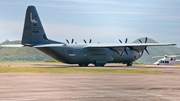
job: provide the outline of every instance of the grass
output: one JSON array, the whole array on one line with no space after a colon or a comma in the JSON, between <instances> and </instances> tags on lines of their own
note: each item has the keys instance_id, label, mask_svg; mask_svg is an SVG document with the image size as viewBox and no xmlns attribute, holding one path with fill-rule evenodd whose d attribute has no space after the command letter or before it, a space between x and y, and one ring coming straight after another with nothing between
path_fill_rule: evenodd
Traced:
<instances>
[{"instance_id":1,"label":"grass","mask_svg":"<svg viewBox=\"0 0 180 101\"><path fill-rule=\"evenodd\" d=\"M91 68L73 68L75 67L69 68L64 68L60 67L62 68L46 67L7 67L3 66L5 67L0 67L0 73L128 73L143 74L161 74L162 72L163 71L151 70L147 70L131 69L107 69Z\"/></svg>"}]
</instances>

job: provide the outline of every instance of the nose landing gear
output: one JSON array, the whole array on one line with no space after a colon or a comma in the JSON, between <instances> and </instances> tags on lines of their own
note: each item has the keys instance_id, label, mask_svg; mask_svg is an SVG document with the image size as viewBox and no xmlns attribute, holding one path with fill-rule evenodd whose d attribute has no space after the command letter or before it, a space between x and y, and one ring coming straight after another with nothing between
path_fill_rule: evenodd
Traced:
<instances>
[{"instance_id":1,"label":"nose landing gear","mask_svg":"<svg viewBox=\"0 0 180 101\"><path fill-rule=\"evenodd\" d=\"M132 66L133 63L131 62L127 62L127 65L125 66Z\"/></svg>"}]
</instances>

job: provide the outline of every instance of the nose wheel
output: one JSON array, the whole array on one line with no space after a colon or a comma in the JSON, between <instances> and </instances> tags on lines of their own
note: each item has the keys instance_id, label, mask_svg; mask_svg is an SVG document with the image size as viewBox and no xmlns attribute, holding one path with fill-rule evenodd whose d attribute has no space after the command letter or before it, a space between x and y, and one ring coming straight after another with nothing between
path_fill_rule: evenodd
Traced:
<instances>
[{"instance_id":1,"label":"nose wheel","mask_svg":"<svg viewBox=\"0 0 180 101\"><path fill-rule=\"evenodd\" d=\"M90 64L86 63L84 64L77 64L81 67L86 67Z\"/></svg>"},{"instance_id":2,"label":"nose wheel","mask_svg":"<svg viewBox=\"0 0 180 101\"><path fill-rule=\"evenodd\" d=\"M127 65L125 66L132 66L133 63L131 62L127 62Z\"/></svg>"}]
</instances>

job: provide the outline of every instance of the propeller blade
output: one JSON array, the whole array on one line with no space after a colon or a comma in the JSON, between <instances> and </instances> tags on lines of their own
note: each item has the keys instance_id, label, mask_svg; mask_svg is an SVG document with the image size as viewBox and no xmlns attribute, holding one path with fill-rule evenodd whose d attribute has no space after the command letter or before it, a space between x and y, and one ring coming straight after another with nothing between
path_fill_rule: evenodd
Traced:
<instances>
[{"instance_id":1,"label":"propeller blade","mask_svg":"<svg viewBox=\"0 0 180 101\"><path fill-rule=\"evenodd\" d=\"M74 39L72 39L71 43L75 42L74 41Z\"/></svg>"},{"instance_id":2,"label":"propeller blade","mask_svg":"<svg viewBox=\"0 0 180 101\"><path fill-rule=\"evenodd\" d=\"M141 44L143 42L139 39L138 39Z\"/></svg>"},{"instance_id":3,"label":"propeller blade","mask_svg":"<svg viewBox=\"0 0 180 101\"><path fill-rule=\"evenodd\" d=\"M119 38L119 42L122 43L122 42Z\"/></svg>"},{"instance_id":4,"label":"propeller blade","mask_svg":"<svg viewBox=\"0 0 180 101\"><path fill-rule=\"evenodd\" d=\"M90 39L89 42L90 44L92 41L92 39Z\"/></svg>"},{"instance_id":5,"label":"propeller blade","mask_svg":"<svg viewBox=\"0 0 180 101\"><path fill-rule=\"evenodd\" d=\"M85 39L82 40L86 43L87 43Z\"/></svg>"},{"instance_id":6,"label":"propeller blade","mask_svg":"<svg viewBox=\"0 0 180 101\"><path fill-rule=\"evenodd\" d=\"M144 50L146 51L149 56L149 53L147 49L147 46L145 46ZM145 43L147 43L147 37L145 37ZM141 44L143 42L139 39L138 39ZM145 51L142 51L142 56L144 52Z\"/></svg>"},{"instance_id":7,"label":"propeller blade","mask_svg":"<svg viewBox=\"0 0 180 101\"><path fill-rule=\"evenodd\" d=\"M145 43L147 43L147 36L145 39Z\"/></svg>"},{"instance_id":8,"label":"propeller blade","mask_svg":"<svg viewBox=\"0 0 180 101\"><path fill-rule=\"evenodd\" d=\"M146 47L145 50L148 54L149 56L149 53Z\"/></svg>"},{"instance_id":9,"label":"propeller blade","mask_svg":"<svg viewBox=\"0 0 180 101\"><path fill-rule=\"evenodd\" d=\"M141 56L142 56L144 52L143 50Z\"/></svg>"},{"instance_id":10,"label":"propeller blade","mask_svg":"<svg viewBox=\"0 0 180 101\"><path fill-rule=\"evenodd\" d=\"M123 56L121 55L125 52L121 52L120 56Z\"/></svg>"},{"instance_id":11,"label":"propeller blade","mask_svg":"<svg viewBox=\"0 0 180 101\"><path fill-rule=\"evenodd\" d=\"M66 40L69 45L69 42L66 38Z\"/></svg>"},{"instance_id":12,"label":"propeller blade","mask_svg":"<svg viewBox=\"0 0 180 101\"><path fill-rule=\"evenodd\" d=\"M125 43L127 43L128 39L126 37Z\"/></svg>"},{"instance_id":13,"label":"propeller blade","mask_svg":"<svg viewBox=\"0 0 180 101\"><path fill-rule=\"evenodd\" d=\"M126 46L124 50L127 55L128 55L128 53L126 49Z\"/></svg>"}]
</instances>

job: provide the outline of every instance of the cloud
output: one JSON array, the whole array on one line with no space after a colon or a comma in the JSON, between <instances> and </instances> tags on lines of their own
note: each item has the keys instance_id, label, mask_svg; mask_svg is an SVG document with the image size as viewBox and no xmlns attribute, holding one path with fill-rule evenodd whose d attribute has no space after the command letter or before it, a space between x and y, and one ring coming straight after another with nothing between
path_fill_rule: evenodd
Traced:
<instances>
[{"instance_id":1,"label":"cloud","mask_svg":"<svg viewBox=\"0 0 180 101\"><path fill-rule=\"evenodd\" d=\"M80 25L66 24L60 24L44 23L44 27L46 32L50 39L53 39L61 41L65 41L65 39L70 39L74 38L75 39L79 42L82 42L83 39L92 39L97 42L118 42L118 39L124 40L125 38L129 38L129 42L131 42L141 37L144 37L144 34L141 32L135 29L126 28L108 27L100 27L84 26Z\"/></svg>"},{"instance_id":2,"label":"cloud","mask_svg":"<svg viewBox=\"0 0 180 101\"><path fill-rule=\"evenodd\" d=\"M163 43L175 43L180 45L179 39L180 35L178 35L166 34L172 31L170 29L170 31L166 33L164 32L158 33L160 32L142 32L141 30L130 28L120 27L122 28L114 27L98 27L86 26L71 24L59 24L49 23L45 23L44 26L46 32L48 37L49 38L54 40L66 42L65 39L67 39L70 41L72 38L76 40L74 41L78 43L83 43L83 39L87 40L88 42L91 38L92 40L92 42L97 43L97 42L106 43L119 43L119 39L125 42L125 39L128 38L128 43L130 43L140 38L145 37L151 38L158 42ZM177 31L179 31L178 29Z\"/></svg>"},{"instance_id":3,"label":"cloud","mask_svg":"<svg viewBox=\"0 0 180 101\"><path fill-rule=\"evenodd\" d=\"M54 0L57 1L69 2L80 3L86 3L99 4L119 4L119 3L113 0L109 1L110 0Z\"/></svg>"},{"instance_id":4,"label":"cloud","mask_svg":"<svg viewBox=\"0 0 180 101\"><path fill-rule=\"evenodd\" d=\"M44 25L44 29L48 37L48 38L53 39L59 41L65 41L65 39L70 39L72 38L77 39L78 42L83 42L83 39L88 39L86 40L92 39L97 42L118 42L118 39L123 39L128 38L131 40L128 42L131 42L135 40L135 38L139 38L139 36L143 36L143 34L138 31L134 29L125 28L109 27L97 27L81 25L71 24L64 24L50 23L46 23L45 21ZM7 40L5 39L12 40L21 40L23 29L24 22L20 21L4 20L0 20L0 28L1 28L0 32L0 36L4 36L2 37L0 37L0 42ZM126 35L123 34L126 33ZM133 35L134 34L136 35Z\"/></svg>"},{"instance_id":5,"label":"cloud","mask_svg":"<svg viewBox=\"0 0 180 101\"><path fill-rule=\"evenodd\" d=\"M86 14L115 14L128 15L145 15L143 14L147 15L154 14L152 13L137 12L126 12L112 11L106 12L108 11L104 12L70 12L73 13Z\"/></svg>"},{"instance_id":6,"label":"cloud","mask_svg":"<svg viewBox=\"0 0 180 101\"><path fill-rule=\"evenodd\" d=\"M38 6L42 6L54 8L65 10L66 9L72 9L77 8L81 8L83 7L72 5L63 5L49 4L38 4Z\"/></svg>"},{"instance_id":7,"label":"cloud","mask_svg":"<svg viewBox=\"0 0 180 101\"><path fill-rule=\"evenodd\" d=\"M48 38L54 40L61 41L65 42L65 39L71 40L73 37L77 43L83 43L83 39L85 39L88 41L89 39L93 39L91 40L96 43L97 42L110 43L108 42L114 43L114 42L118 43L119 42L118 39L121 39L124 43L125 38L128 38L128 43L132 42L137 39L143 37L149 37L159 42L166 42L179 43L178 41L180 36L176 35L172 36L174 35L170 34L172 35L166 34L173 31L171 30L165 33L163 32L159 33L151 32L146 33L141 31L141 30L130 28L120 27L98 27L81 25L73 24L67 24L69 23L64 24L54 23L50 23L44 22L43 25ZM23 22L19 21L0 20L0 28L1 28L0 32L0 36L4 36L2 37L0 37L0 42L7 40L5 39L12 40L21 40L23 28ZM174 32L178 33L180 31L178 30ZM164 36L162 37L157 37L157 35L160 36ZM171 39L174 38L173 40Z\"/></svg>"},{"instance_id":8,"label":"cloud","mask_svg":"<svg viewBox=\"0 0 180 101\"><path fill-rule=\"evenodd\" d=\"M154 19L159 20L172 21L180 21L180 15L171 15L167 14L165 15L161 15L163 16L158 15L154 17Z\"/></svg>"}]
</instances>

